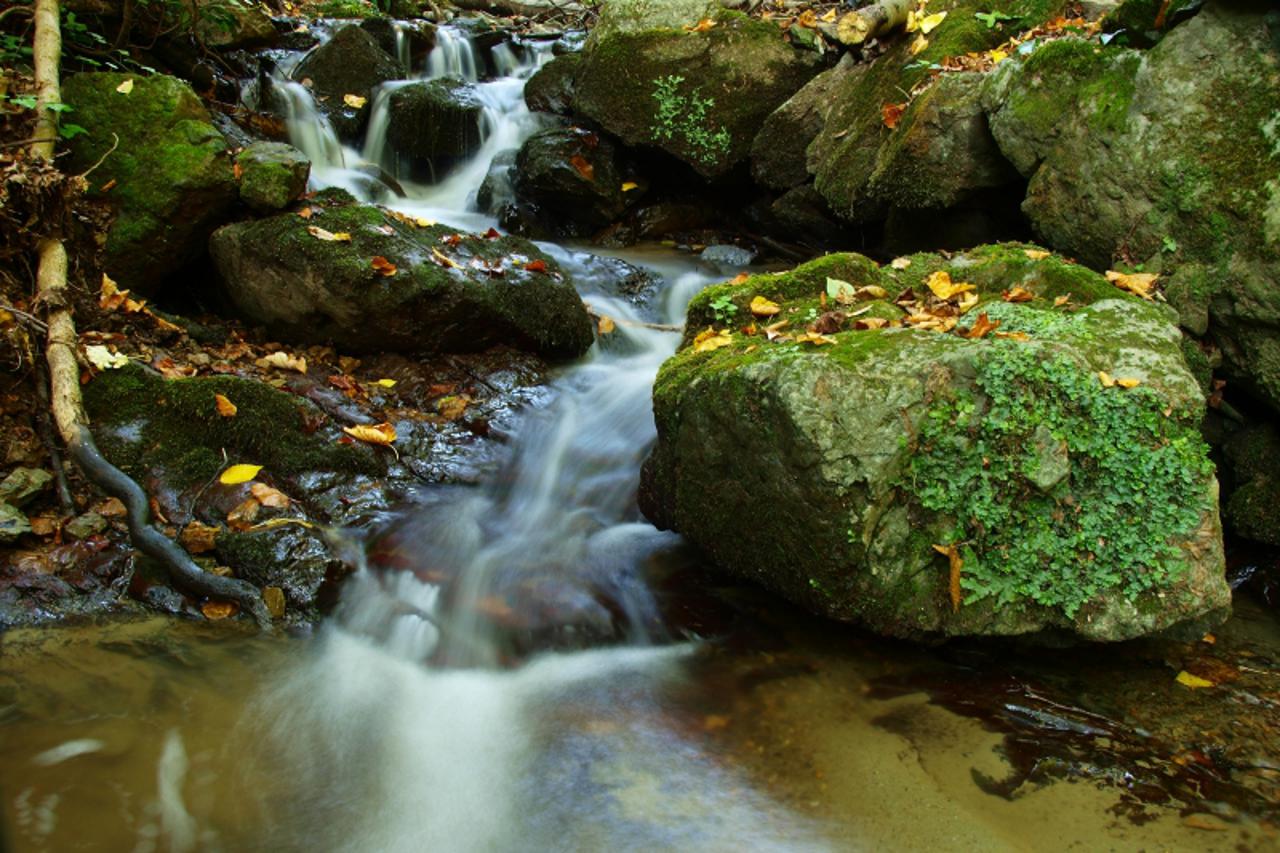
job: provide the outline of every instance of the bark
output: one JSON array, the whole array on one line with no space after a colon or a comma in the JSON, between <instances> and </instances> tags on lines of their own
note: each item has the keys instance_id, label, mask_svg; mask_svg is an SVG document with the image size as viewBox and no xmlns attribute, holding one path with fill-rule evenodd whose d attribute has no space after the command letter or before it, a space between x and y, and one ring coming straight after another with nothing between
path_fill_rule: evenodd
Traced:
<instances>
[{"instance_id":1,"label":"bark","mask_svg":"<svg viewBox=\"0 0 1280 853\"><path fill-rule=\"evenodd\" d=\"M254 616L261 627L270 627L271 619L259 592L247 582L205 573L181 548L152 525L149 498L137 483L111 464L99 453L90 430L80 391L77 335L67 290L67 252L59 235L50 235L39 242L36 296L46 313L48 327L46 351L50 385L50 404L54 421L68 453L89 481L125 504L131 540L140 551L164 565L175 585L193 594L234 601ZM57 138L56 113L47 106L60 103L59 69L61 44L58 0L36 0L33 56L37 89L37 130L30 151L33 157L52 161L54 143Z\"/></svg>"},{"instance_id":2,"label":"bark","mask_svg":"<svg viewBox=\"0 0 1280 853\"><path fill-rule=\"evenodd\" d=\"M841 43L851 46L860 45L906 23L908 13L914 5L910 0L880 0L878 2L846 14L837 23L837 38Z\"/></svg>"}]
</instances>

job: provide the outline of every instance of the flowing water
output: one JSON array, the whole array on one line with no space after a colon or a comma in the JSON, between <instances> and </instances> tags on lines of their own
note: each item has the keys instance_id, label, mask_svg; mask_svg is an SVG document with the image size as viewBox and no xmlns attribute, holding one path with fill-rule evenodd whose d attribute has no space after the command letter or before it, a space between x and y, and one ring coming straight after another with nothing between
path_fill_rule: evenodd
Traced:
<instances>
[{"instance_id":1,"label":"flowing water","mask_svg":"<svg viewBox=\"0 0 1280 853\"><path fill-rule=\"evenodd\" d=\"M649 396L654 375L679 338L653 323L679 324L690 296L722 275L661 250L629 256L662 278L660 296L643 308L611 292L606 265L571 247L547 246L596 309L618 320L616 334L554 378L550 404L526 415L505 459L482 486L425 491L401 520L401 542L423 566L448 566L462 581L447 595L419 574L363 568L345 587L340 608L313 638L281 641L159 620L5 635L0 673L4 813L9 843L15 850L325 850L356 851L1026 849L1231 849L1268 842L1264 826L1241 820L1210 831L1188 830L1177 809L1148 811L1141 827L1116 813L1117 786L1028 783L1016 796L999 796L974 780L1009 776L1001 729L930 702L923 687L885 691L887 680L938 669L933 655L814 623L740 589L690 600L667 584L693 561L676 538L645 523L634 506L640 463L654 435ZM545 45L503 46L482 62L462 32L442 27L436 48L416 77L455 76L473 83L484 106L483 145L473 159L429 185L406 180L384 143L390 83L374 94L369 134L361 150L339 144L302 85L281 81L292 140L313 159L316 186L340 186L367 200L478 231L494 225L492 215L474 208L474 194L496 153L512 149L541 125L520 99L524 80L550 55ZM581 598L578 651L547 652L516 662L476 603L513 580L551 583L564 596ZM615 607L602 611L588 593L603 585ZM396 177L405 195L392 196L377 169ZM594 628L615 642L591 649ZM688 639L719 632L723 643Z\"/></svg>"}]
</instances>

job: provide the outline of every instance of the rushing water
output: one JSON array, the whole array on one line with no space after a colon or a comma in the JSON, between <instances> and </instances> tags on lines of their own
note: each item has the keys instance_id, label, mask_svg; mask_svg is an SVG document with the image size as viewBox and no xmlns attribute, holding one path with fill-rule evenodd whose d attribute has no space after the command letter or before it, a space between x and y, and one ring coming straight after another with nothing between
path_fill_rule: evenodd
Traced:
<instances>
[{"instance_id":1,"label":"rushing water","mask_svg":"<svg viewBox=\"0 0 1280 853\"><path fill-rule=\"evenodd\" d=\"M869 696L871 679L929 666L923 652L856 640L843 629L795 626L771 623L737 652L674 639L664 629L650 579L682 559L678 539L643 522L634 506L640 462L654 434L649 395L655 373L678 339L653 324L679 324L690 296L720 275L670 255L635 256L665 282L653 305L644 310L610 292L606 266L571 248L547 246L596 309L618 321L615 334L553 380L551 404L526 416L501 467L479 488L444 488L422 495L404 521L401 543L424 565L449 566L462 581L448 596L413 572L383 573L364 567L346 587L337 613L305 647L160 622L8 636L0 689L13 739L0 751L9 839L16 849L451 851L598 850L1041 849L1233 846L1251 838L1234 832L1189 840L1174 814L1160 815L1140 832L1107 815L1114 798L1092 786L1056 786L1001 800L973 785L974 769L1001 778L998 734L914 697ZM417 184L400 174L384 143L391 82L374 94L369 133L360 151L339 143L304 87L281 80L292 141L312 157L316 186L342 186L361 198L479 231L495 223L472 200L495 154L517 146L540 125L520 98L525 79L549 56L545 45L505 46L480 63L463 33L444 27L420 77L452 75L473 83L485 108L482 146L474 158L432 185ZM511 581L546 580L570 595L607 584L616 609L603 617L625 642L583 651L544 653L513 667L477 603ZM374 176L380 167L399 181L406 195L394 198ZM483 67L496 67L500 77L480 80Z\"/></svg>"}]
</instances>

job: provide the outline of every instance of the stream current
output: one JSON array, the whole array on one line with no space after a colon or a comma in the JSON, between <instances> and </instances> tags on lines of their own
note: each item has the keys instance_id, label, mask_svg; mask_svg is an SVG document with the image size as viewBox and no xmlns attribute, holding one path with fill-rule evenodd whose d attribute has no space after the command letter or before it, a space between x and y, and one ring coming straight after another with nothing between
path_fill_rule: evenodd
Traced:
<instances>
[{"instance_id":1,"label":"stream current","mask_svg":"<svg viewBox=\"0 0 1280 853\"><path fill-rule=\"evenodd\" d=\"M516 667L501 668L494 640L472 615L409 571L385 575L364 567L346 584L338 610L312 640L279 642L161 620L8 635L1 684L21 684L21 699L5 709L7 736L0 751L6 837L13 850L317 850L358 851L1027 849L1232 849L1250 836L1233 831L1188 837L1175 813L1154 815L1140 828L1114 816L1115 795L1092 785L1050 785L1002 799L974 784L976 776L1005 777L999 733L931 703L918 692L892 696L873 692L872 681L936 666L927 653L810 622L752 593L728 592L738 613L772 612L729 643L716 645L670 637L657 613L646 567L687 559L677 537L647 525L634 506L640 464L654 435L650 404L651 381L679 335L640 324L679 324L691 295L726 275L666 249L638 250L623 257L658 274L662 289L647 308L611 294L590 255L571 247L546 245L594 309L619 321L610 341L555 376L548 405L529 412L509 440L509 454L480 487L441 488L414 504L412 546L425 562L464 567L463 597L480 599L499 575L553 572L611 574L626 624L625 645L539 655ZM374 93L369 133L361 151L340 144L303 86L283 80L291 140L312 158L315 187L340 186L362 199L478 232L496 224L473 200L495 154L518 147L542 122L523 106L523 82L550 54L548 44L506 44L479 56L463 32L444 27L418 79L449 75L470 81L484 104L483 143L474 157L432 185L402 179L384 142L391 82ZM405 196L390 194L370 164L399 177Z\"/></svg>"}]
</instances>

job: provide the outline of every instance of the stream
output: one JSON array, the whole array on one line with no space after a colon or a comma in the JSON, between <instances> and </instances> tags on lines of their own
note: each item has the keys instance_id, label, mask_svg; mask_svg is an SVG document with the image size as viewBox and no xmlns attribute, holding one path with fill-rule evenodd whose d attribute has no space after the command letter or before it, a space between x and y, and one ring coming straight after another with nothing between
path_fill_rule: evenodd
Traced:
<instances>
[{"instance_id":1,"label":"stream","mask_svg":"<svg viewBox=\"0 0 1280 853\"><path fill-rule=\"evenodd\" d=\"M155 619L5 634L0 662L0 792L4 805L0 849L177 851L856 850L1262 849L1279 845L1260 788L1198 771L1124 713L1178 690L1160 650L995 653L978 646L931 650L878 640L843 626L821 624L760 593L707 575L677 537L648 525L634 505L640 466L654 435L649 396L655 374L680 337L654 326L681 323L688 300L704 286L733 275L660 245L614 253L662 281L654 298L640 304L610 289L609 268L581 247L544 244L594 310L617 320L617 332L552 378L546 405L531 406L482 485L425 487L394 522L399 548L462 579L445 596L427 573L363 567L345 586L337 611L313 635L280 640L216 625ZM523 106L523 81L551 56L549 43L507 43L480 57L463 31L441 27L436 47L414 79L455 76L473 83L484 106L484 141L475 156L432 185L405 179L384 144L390 83L374 94L368 138L360 151L339 143L302 85L282 80L291 140L313 159L313 187L341 186L359 198L477 232L497 224L473 199L496 154L514 149L544 122ZM554 638L557 651L515 654L484 614L484 602L515 583L551 588L575 620ZM1271 660L1280 641L1273 615L1247 603L1217 641ZM395 177L406 194L398 198L373 176L379 167ZM612 608L581 592L605 588Z\"/></svg>"}]
</instances>

